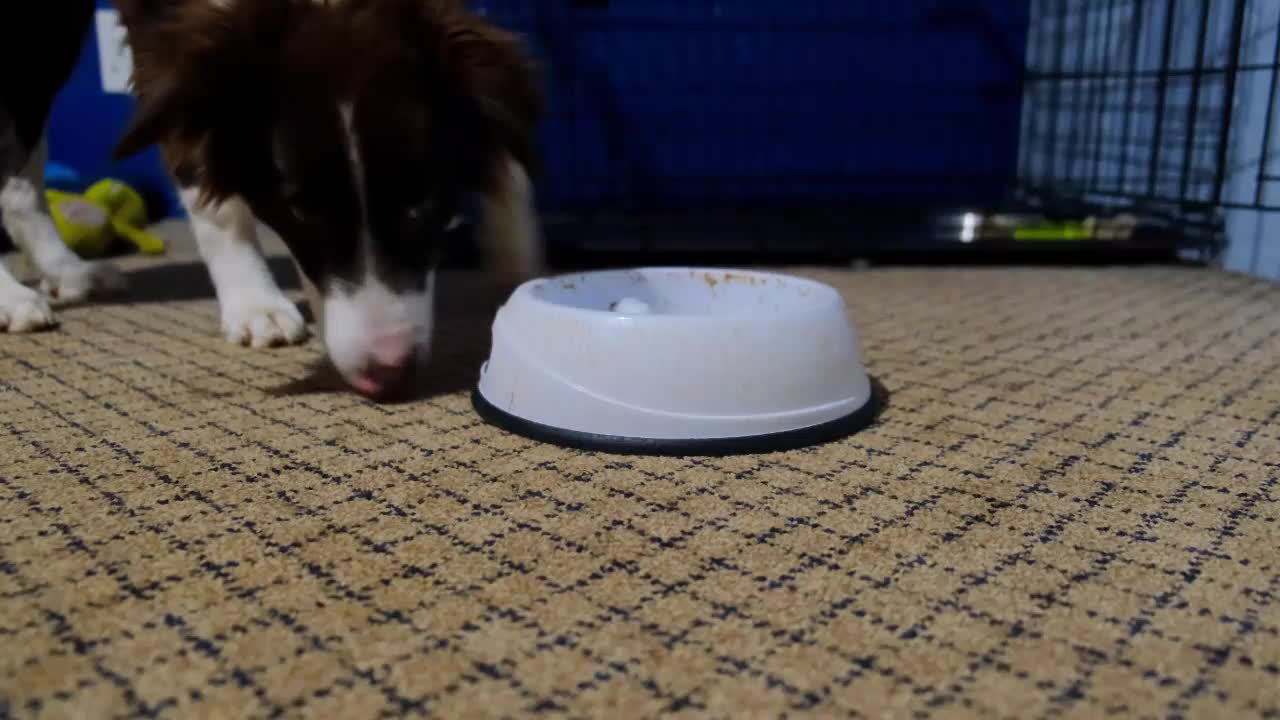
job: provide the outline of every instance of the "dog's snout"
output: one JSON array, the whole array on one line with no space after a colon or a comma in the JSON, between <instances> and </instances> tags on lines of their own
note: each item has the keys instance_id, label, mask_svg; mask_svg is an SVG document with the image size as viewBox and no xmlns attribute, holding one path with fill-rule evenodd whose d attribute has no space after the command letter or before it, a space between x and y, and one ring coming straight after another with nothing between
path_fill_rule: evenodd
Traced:
<instances>
[{"instance_id":1,"label":"dog's snout","mask_svg":"<svg viewBox=\"0 0 1280 720\"><path fill-rule=\"evenodd\" d=\"M413 352L413 334L411 328L406 327L401 329L380 333L371 339L369 347L369 364L385 368L400 368L407 364Z\"/></svg>"},{"instance_id":2,"label":"dog's snout","mask_svg":"<svg viewBox=\"0 0 1280 720\"><path fill-rule=\"evenodd\" d=\"M373 400L388 400L412 393L431 353L433 318L433 302L429 282L425 293L375 277L354 288L336 284L319 299L323 307L321 333L332 365L351 389Z\"/></svg>"},{"instance_id":3,"label":"dog's snout","mask_svg":"<svg viewBox=\"0 0 1280 720\"><path fill-rule=\"evenodd\" d=\"M349 378L352 385L358 392L371 397L382 397L396 392L413 378L416 356L413 333L409 329L378 334L369 340L367 355Z\"/></svg>"}]
</instances>

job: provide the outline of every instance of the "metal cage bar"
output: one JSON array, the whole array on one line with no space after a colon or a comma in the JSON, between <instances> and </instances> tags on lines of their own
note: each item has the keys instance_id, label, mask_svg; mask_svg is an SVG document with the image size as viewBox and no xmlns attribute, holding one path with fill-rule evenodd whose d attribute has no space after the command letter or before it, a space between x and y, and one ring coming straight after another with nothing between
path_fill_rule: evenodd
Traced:
<instances>
[{"instance_id":1,"label":"metal cage bar","mask_svg":"<svg viewBox=\"0 0 1280 720\"><path fill-rule=\"evenodd\" d=\"M1276 146L1280 75L1280 6L1270 0L1046 0L1034 4L1029 33L1018 188L1043 203L1079 203L1132 208L1162 208L1191 223L1208 222L1227 210L1280 211L1280 180L1270 161L1280 153Z\"/></svg>"}]
</instances>

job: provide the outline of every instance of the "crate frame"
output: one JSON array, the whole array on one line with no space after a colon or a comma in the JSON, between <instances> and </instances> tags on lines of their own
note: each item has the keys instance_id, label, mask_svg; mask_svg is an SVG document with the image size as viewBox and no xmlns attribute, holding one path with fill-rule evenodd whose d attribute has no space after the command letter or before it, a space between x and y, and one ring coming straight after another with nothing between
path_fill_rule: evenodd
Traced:
<instances>
[{"instance_id":1,"label":"crate frame","mask_svg":"<svg viewBox=\"0 0 1280 720\"><path fill-rule=\"evenodd\" d=\"M1280 133L1277 129L1280 74L1280 5L1265 0L1106 0L1034 0L1029 35L1017 197L1029 206L1058 214L1131 212L1158 219L1184 230L1183 248L1208 263L1218 259L1226 247L1225 217L1233 211L1280 213ZM1241 117L1249 107L1262 107L1262 119Z\"/></svg>"}]
</instances>

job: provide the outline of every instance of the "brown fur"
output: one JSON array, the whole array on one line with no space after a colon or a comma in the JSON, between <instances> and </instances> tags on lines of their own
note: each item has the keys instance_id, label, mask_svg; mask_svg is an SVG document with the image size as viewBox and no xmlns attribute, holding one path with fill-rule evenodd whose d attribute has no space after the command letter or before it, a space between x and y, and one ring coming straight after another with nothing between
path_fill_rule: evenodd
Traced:
<instances>
[{"instance_id":1,"label":"brown fur","mask_svg":"<svg viewBox=\"0 0 1280 720\"><path fill-rule=\"evenodd\" d=\"M180 185L197 188L205 202L242 196L258 218L274 228L289 246L303 271L319 287L362 271L355 243L362 221L372 224L382 269L417 283L442 241L441 229L469 195L501 193L508 157L532 172L541 98L535 67L518 40L452 0L242 0L216 4L211 0L116 0L134 50L137 111L118 146L123 157L157 142ZM338 107L353 107L362 143L366 187L356 188L343 144L344 121ZM367 218L360 218L355 198L368 198Z\"/></svg>"},{"instance_id":2,"label":"brown fur","mask_svg":"<svg viewBox=\"0 0 1280 720\"><path fill-rule=\"evenodd\" d=\"M535 163L534 134L542 102L532 63L515 37L485 22L453 0L346 0L322 5L310 0L242 0L223 6L204 0L116 0L134 49L137 113L119 142L117 154L125 157L157 142L178 178L193 181L213 200L236 194L252 195L274 179L262 164L271 158L272 139L269 130L290 84L323 83L351 94L370 92L367 83L416 83L422 108L406 108L391 119L409 124L405 129L428 130L420 115L426 111L471 156L485 148L500 148L528 167ZM495 182L491 165L462 179L483 186Z\"/></svg>"}]
</instances>

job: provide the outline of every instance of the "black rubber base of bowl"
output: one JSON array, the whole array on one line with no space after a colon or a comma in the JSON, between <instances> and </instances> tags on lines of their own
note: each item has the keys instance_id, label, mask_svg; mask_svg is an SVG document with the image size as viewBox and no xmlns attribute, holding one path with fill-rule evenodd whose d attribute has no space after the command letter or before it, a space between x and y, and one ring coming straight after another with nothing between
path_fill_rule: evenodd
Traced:
<instances>
[{"instance_id":1,"label":"black rubber base of bowl","mask_svg":"<svg viewBox=\"0 0 1280 720\"><path fill-rule=\"evenodd\" d=\"M861 408L845 416L822 424L784 432L738 437L695 439L654 439L597 434L554 427L528 420L503 411L485 399L477 386L472 392L471 397L474 408L485 421L504 430L534 440L573 449L623 455L686 457L708 457L766 453L793 450L824 444L843 439L871 425L877 418L886 397L883 387L873 380L871 396Z\"/></svg>"}]
</instances>

